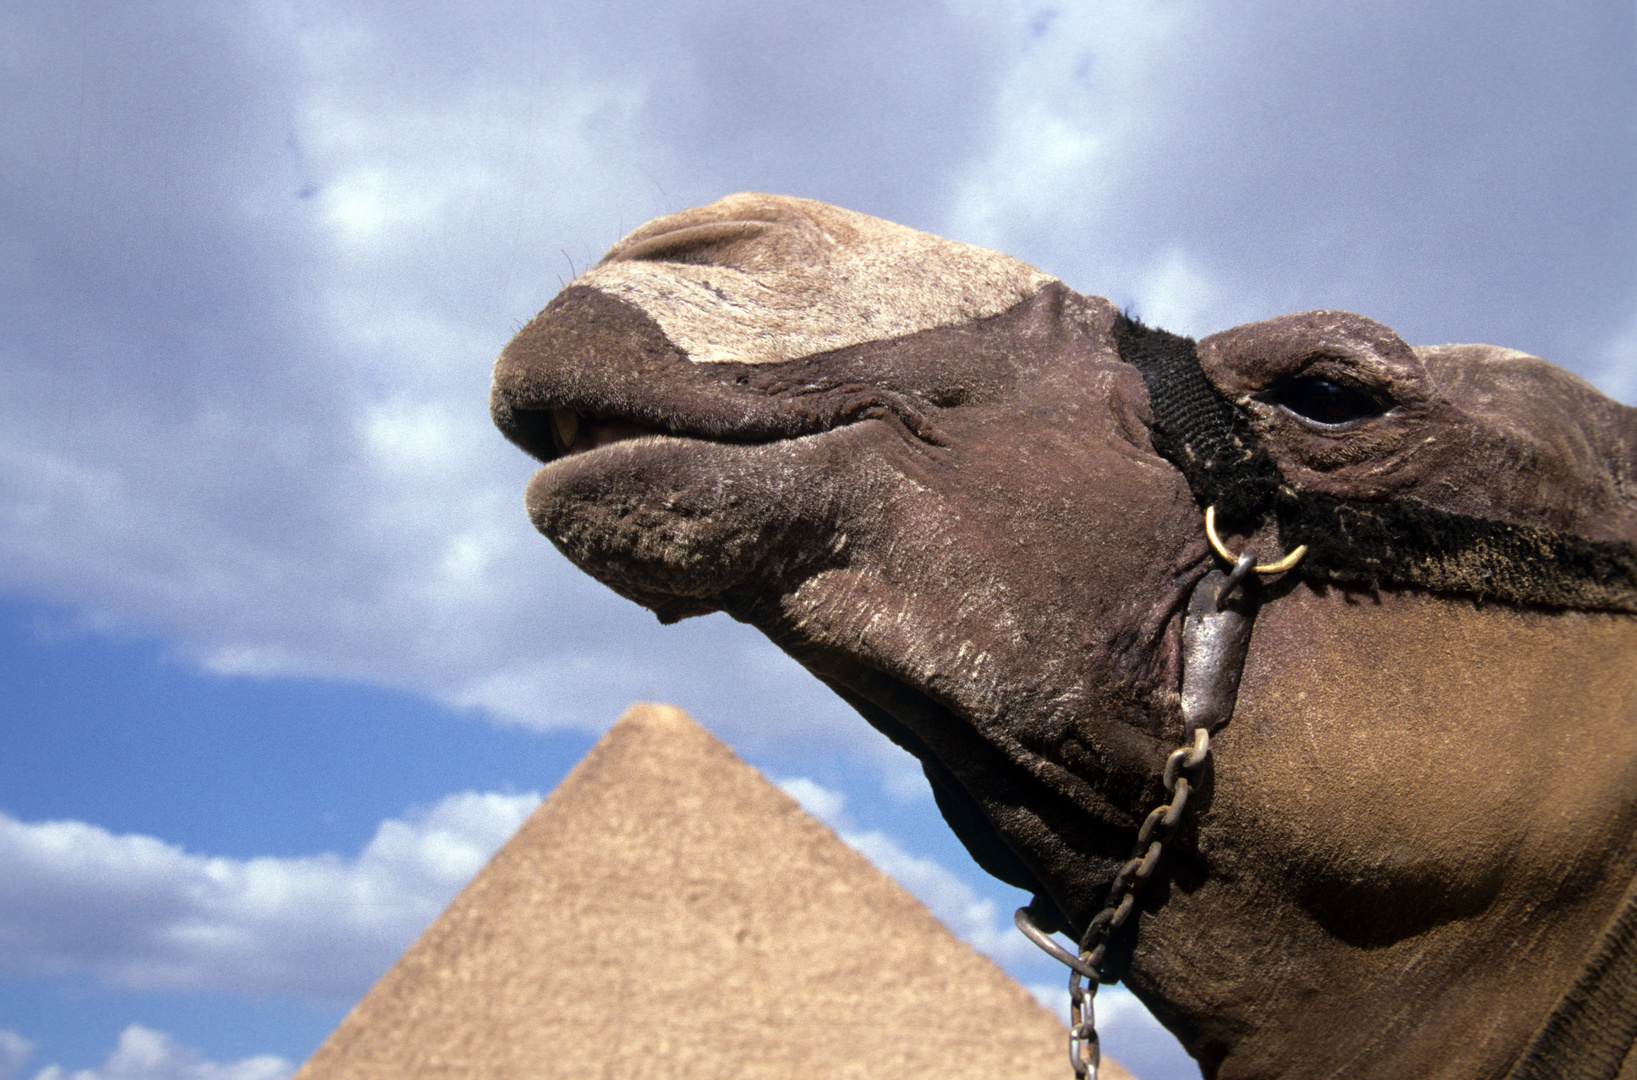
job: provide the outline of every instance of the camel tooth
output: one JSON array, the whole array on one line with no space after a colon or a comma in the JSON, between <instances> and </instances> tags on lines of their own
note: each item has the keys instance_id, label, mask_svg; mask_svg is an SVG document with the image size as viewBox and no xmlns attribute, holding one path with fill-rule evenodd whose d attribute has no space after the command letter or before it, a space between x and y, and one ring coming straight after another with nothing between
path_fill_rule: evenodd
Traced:
<instances>
[{"instance_id":1,"label":"camel tooth","mask_svg":"<svg viewBox=\"0 0 1637 1080\"><path fill-rule=\"evenodd\" d=\"M551 411L551 423L552 433L560 452L564 454L570 453L579 434L580 424L580 417L574 410L558 408Z\"/></svg>"}]
</instances>

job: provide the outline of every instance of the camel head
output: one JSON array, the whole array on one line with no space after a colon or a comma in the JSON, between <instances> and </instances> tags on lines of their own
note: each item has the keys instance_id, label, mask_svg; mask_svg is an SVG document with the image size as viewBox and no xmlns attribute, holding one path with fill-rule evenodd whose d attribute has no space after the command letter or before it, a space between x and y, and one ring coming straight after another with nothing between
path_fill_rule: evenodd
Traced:
<instances>
[{"instance_id":1,"label":"camel head","mask_svg":"<svg viewBox=\"0 0 1637 1080\"><path fill-rule=\"evenodd\" d=\"M1254 620L1234 709L1215 719L1215 748L1163 871L1137 894L1138 914L1113 942L1110 963L1215 1076L1504 1075L1575 975L1637 868L1637 428L1637 415L1565 372L1521 353L1485 346L1410 347L1384 326L1349 312L1313 311L1226 330L1195 343L1147 328L1016 259L807 200L743 194L643 225L571 284L508 344L495 369L492 414L506 436L544 463L526 493L531 520L576 565L667 621L719 610L757 627L923 763L941 811L983 868L1035 894L1044 920L1077 931L1094 915L1160 788L1164 759L1189 733L1180 698L1183 616L1202 577L1226 565L1207 540L1203 511L1212 506L1224 546L1274 558L1307 546L1296 568L1242 586Z\"/></svg>"}]
</instances>

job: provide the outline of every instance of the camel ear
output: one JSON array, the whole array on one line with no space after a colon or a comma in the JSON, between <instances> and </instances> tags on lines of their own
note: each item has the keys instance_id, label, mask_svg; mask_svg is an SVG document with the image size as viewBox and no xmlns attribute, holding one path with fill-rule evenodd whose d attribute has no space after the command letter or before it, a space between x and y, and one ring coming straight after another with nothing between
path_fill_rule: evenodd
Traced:
<instances>
[{"instance_id":1,"label":"camel ear","mask_svg":"<svg viewBox=\"0 0 1637 1080\"><path fill-rule=\"evenodd\" d=\"M1416 349L1441 397L1464 414L1472 428L1507 450L1505 463L1516 487L1538 486L1542 502L1561 501L1562 527L1586 535L1637 542L1637 410L1610 399L1580 377L1527 353L1490 345L1474 344L1421 347Z\"/></svg>"}]
</instances>

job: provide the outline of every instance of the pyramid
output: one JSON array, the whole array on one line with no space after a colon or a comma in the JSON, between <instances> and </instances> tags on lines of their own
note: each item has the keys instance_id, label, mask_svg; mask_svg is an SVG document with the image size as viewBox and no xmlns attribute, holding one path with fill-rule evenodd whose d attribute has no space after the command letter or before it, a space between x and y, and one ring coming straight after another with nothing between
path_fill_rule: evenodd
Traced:
<instances>
[{"instance_id":1,"label":"pyramid","mask_svg":"<svg viewBox=\"0 0 1637 1080\"><path fill-rule=\"evenodd\" d=\"M630 709L299 1070L295 1080L529 1080L638 1077L763 1080L831 1078L1068 1080L1064 1029L1023 988L939 924L927 909L678 709L639 704ZM1105 1061L1104 1077L1128 1078Z\"/></svg>"}]
</instances>

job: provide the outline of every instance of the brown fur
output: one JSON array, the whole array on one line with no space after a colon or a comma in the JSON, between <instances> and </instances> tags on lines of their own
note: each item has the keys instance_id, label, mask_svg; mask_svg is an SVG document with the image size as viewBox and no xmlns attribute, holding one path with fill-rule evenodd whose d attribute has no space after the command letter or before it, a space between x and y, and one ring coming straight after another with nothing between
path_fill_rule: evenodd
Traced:
<instances>
[{"instance_id":1,"label":"brown fur","mask_svg":"<svg viewBox=\"0 0 1637 1080\"><path fill-rule=\"evenodd\" d=\"M1145 382L1115 351L1113 308L1003 257L801 200L741 196L645 225L561 295L509 344L496 367L493 412L505 434L547 462L528 489L531 518L576 564L668 620L720 609L757 626L924 762L945 815L985 869L1048 898L1077 926L1094 912L1142 814L1157 800L1159 764L1182 734L1177 701L1179 616L1191 586L1212 563L1189 484L1153 447ZM1115 943L1118 971L1215 1077L1501 1077L1568 985L1637 868L1637 622L1625 615L1532 609L1408 589L1376 594L1289 579L1264 590L1235 716L1219 733L1212 768L1164 874L1144 889L1135 926ZM1294 489L1353 499L1402 499L1443 511L1617 541L1637 540L1637 415L1541 360L1479 345L1412 349L1383 326L1349 313L1313 312L1238 328L1201 342L1201 365L1219 392L1247 408L1264 448ZM1392 399L1388 413L1339 430L1320 429L1267 400L1269 389L1301 372L1343 379ZM550 438L552 410L577 415L582 434L569 457ZM1270 523L1232 541L1274 555L1284 546ZM698 287L721 264L740 276L719 295Z\"/></svg>"}]
</instances>

